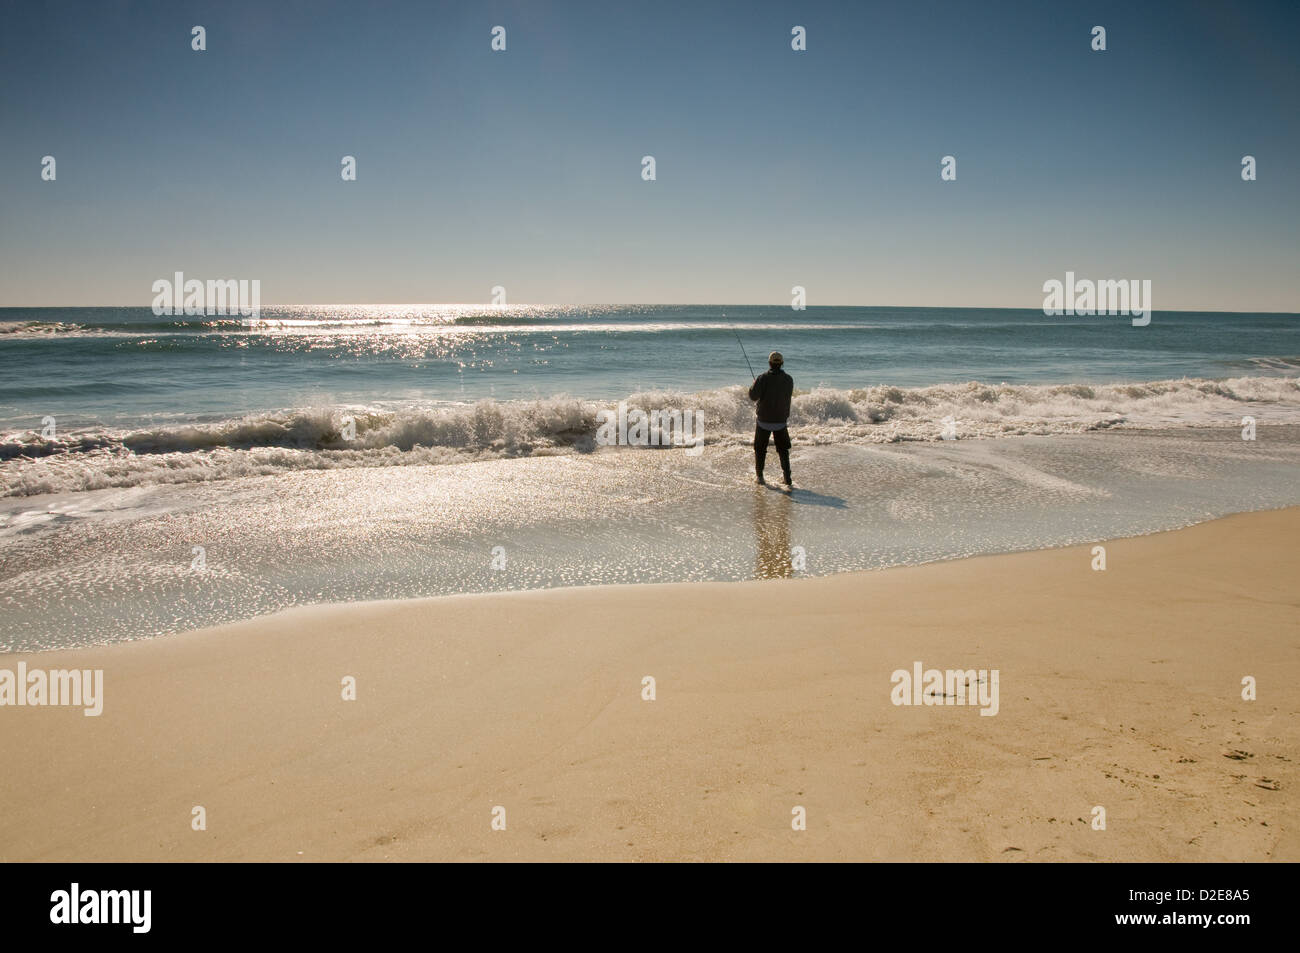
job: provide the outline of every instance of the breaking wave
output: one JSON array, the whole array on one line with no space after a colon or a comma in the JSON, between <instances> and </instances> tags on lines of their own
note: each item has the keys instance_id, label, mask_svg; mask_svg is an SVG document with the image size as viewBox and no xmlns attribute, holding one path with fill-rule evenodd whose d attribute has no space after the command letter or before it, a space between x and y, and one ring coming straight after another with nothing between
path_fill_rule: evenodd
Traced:
<instances>
[{"instance_id":1,"label":"breaking wave","mask_svg":"<svg viewBox=\"0 0 1300 953\"><path fill-rule=\"evenodd\" d=\"M46 438L34 432L0 435L0 497L156 484L220 480L292 470L458 463L491 458L594 452L598 413L613 404L558 395L541 400L457 403L389 409L333 407L258 414L212 423L179 424L139 429L93 428ZM882 386L848 390L821 388L795 393L790 421L797 443L869 443L941 439L947 418L959 439L1084 432L1115 428L1151 429L1204 426L1239 426L1243 414L1265 415L1260 423L1300 423L1300 377L1246 377L1224 380L1188 379L1105 385L991 385L974 382L913 388ZM629 409L692 411L701 416L705 445L738 446L751 440L753 407L742 387L701 392L651 391L627 395Z\"/></svg>"}]
</instances>

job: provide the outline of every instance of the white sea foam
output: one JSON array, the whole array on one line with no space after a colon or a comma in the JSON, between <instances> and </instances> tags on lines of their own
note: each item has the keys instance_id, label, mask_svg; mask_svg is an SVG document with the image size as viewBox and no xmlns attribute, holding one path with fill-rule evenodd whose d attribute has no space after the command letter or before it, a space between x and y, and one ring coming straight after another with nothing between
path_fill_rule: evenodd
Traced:
<instances>
[{"instance_id":1,"label":"white sea foam","mask_svg":"<svg viewBox=\"0 0 1300 953\"><path fill-rule=\"evenodd\" d=\"M468 462L479 459L595 451L596 412L614 404L559 396L545 399L376 408L333 407L258 414L212 423L176 424L139 429L95 428L67 432L49 440L32 431L0 436L0 496L19 496L154 484L218 480L290 470ZM1242 415L1254 415L1262 426L1300 423L1300 377L1244 377L1226 380L1184 379L1108 385L991 385L974 382L913 388L882 386L849 390L819 388L795 394L790 423L797 441L805 444L868 443L941 439L945 418L953 418L958 439L1085 432L1114 428L1239 427ZM705 445L741 445L752 437L753 406L740 386L703 392L655 391L626 395L628 407L692 410L703 414ZM355 438L345 439L346 417L354 420Z\"/></svg>"}]
</instances>

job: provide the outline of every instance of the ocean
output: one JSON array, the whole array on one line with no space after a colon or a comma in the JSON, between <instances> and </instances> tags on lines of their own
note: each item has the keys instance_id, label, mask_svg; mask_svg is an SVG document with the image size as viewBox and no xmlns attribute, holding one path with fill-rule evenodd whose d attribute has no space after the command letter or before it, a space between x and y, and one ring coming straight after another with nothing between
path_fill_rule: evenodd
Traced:
<instances>
[{"instance_id":1,"label":"ocean","mask_svg":"<svg viewBox=\"0 0 1300 953\"><path fill-rule=\"evenodd\" d=\"M671 306L341 306L266 307L256 327L222 317L157 318L149 308L0 308L0 650L43 649L161 635L303 604L555 586L820 574L1111 538L1182 526L1229 512L1300 504L1300 315L1160 312L1143 328L1122 316L1046 316L1039 310ZM797 490L790 496L753 486L748 361L760 371L770 350L781 350L797 388L791 419ZM633 410L693 412L702 448L601 446L598 416L621 402Z\"/></svg>"},{"instance_id":2,"label":"ocean","mask_svg":"<svg viewBox=\"0 0 1300 953\"><path fill-rule=\"evenodd\" d=\"M0 308L0 428L31 427L33 416L67 417L69 427L166 425L180 421L214 422L250 414L339 406L423 408L462 401L539 399L565 395L611 401L647 389L705 392L750 380L738 336L757 371L769 350L783 350L801 389L915 388L972 381L988 384L1107 384L1300 372L1300 317L1294 314L1157 313L1150 326L1138 328L1124 316L1045 316L1041 310L838 308L676 306L532 307L339 305L265 308L259 326L246 329L238 318L154 316L149 308Z\"/></svg>"}]
</instances>

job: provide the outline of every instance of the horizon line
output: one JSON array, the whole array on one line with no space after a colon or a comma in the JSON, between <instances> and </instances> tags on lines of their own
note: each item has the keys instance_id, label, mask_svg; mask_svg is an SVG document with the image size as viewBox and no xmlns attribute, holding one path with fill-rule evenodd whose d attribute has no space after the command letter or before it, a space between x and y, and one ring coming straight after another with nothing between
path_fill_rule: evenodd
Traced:
<instances>
[{"instance_id":1,"label":"horizon line","mask_svg":"<svg viewBox=\"0 0 1300 953\"><path fill-rule=\"evenodd\" d=\"M487 302L297 302L285 304L265 304L262 308L375 307L410 308L427 307L479 308L505 311L516 308L595 308L668 307L747 308L774 307L789 308L788 304L732 302L722 303L682 302L607 302L561 303L523 302L500 305ZM946 305L836 304L832 305L810 305L800 310L827 309L957 310L1008 311L1043 311L1042 307L1030 307L995 305ZM0 305L0 310L14 309L35 310L45 309L60 310L113 308L152 309L152 302L148 304ZM1177 314L1182 313L1220 314L1268 314L1300 316L1300 311L1258 309L1237 311L1217 309L1163 308L1153 309L1151 313ZM248 317L236 311L227 315L200 312L192 315L163 314L158 317ZM1109 317L1105 313L1087 316Z\"/></svg>"}]
</instances>

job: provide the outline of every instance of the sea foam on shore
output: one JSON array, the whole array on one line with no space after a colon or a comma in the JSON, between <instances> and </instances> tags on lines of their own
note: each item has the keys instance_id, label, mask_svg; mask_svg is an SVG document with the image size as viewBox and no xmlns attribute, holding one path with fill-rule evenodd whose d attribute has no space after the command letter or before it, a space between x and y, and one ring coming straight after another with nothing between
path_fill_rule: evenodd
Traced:
<instances>
[{"instance_id":1,"label":"sea foam on shore","mask_svg":"<svg viewBox=\"0 0 1300 953\"><path fill-rule=\"evenodd\" d=\"M173 421L149 426L76 428L45 438L37 430L0 435L0 496L21 496L115 487L217 480L303 469L445 464L478 460L588 452L596 448L597 414L609 404L561 395L544 399L297 409L218 420ZM1225 380L1183 379L1107 385L992 385L973 382L912 388L881 386L843 390L821 387L795 394L790 423L800 445L871 444L942 440L945 430L961 439L1076 433L1120 428L1145 430L1175 427L1240 427L1243 416L1256 416L1262 424L1300 424L1300 377L1244 377ZM705 445L739 448L752 438L753 406L742 387L692 393L664 390L630 393L622 402L644 410L690 410L701 416Z\"/></svg>"}]
</instances>

